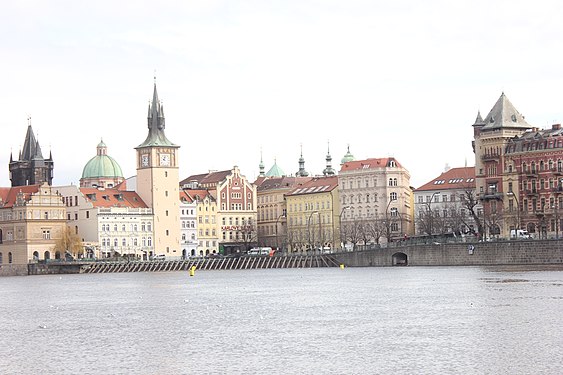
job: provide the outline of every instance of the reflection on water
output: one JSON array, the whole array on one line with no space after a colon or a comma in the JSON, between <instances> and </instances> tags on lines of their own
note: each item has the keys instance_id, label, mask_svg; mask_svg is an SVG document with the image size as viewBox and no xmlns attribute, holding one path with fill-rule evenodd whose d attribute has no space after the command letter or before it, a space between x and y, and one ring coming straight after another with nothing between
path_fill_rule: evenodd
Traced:
<instances>
[{"instance_id":1,"label":"reflection on water","mask_svg":"<svg viewBox=\"0 0 563 375\"><path fill-rule=\"evenodd\" d=\"M197 271L194 278L182 272L18 277L0 278L0 372L11 374L194 374L453 374L562 374L563 364L560 349L563 345L563 332L560 321L563 311L563 269L550 267L489 267L401 267L395 268L303 269L227 271Z\"/></svg>"}]
</instances>

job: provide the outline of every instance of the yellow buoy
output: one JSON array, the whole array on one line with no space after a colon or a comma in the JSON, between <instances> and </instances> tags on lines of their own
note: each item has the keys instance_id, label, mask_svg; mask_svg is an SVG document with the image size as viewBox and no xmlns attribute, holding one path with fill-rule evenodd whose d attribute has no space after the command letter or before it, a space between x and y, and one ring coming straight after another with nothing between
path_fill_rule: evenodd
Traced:
<instances>
[{"instance_id":1,"label":"yellow buoy","mask_svg":"<svg viewBox=\"0 0 563 375\"><path fill-rule=\"evenodd\" d=\"M195 276L196 265L195 267L195 265L191 267L189 273L190 276Z\"/></svg>"},{"instance_id":2,"label":"yellow buoy","mask_svg":"<svg viewBox=\"0 0 563 375\"><path fill-rule=\"evenodd\" d=\"M344 269L345 267L345 265L344 264L340 264L340 269Z\"/></svg>"}]
</instances>

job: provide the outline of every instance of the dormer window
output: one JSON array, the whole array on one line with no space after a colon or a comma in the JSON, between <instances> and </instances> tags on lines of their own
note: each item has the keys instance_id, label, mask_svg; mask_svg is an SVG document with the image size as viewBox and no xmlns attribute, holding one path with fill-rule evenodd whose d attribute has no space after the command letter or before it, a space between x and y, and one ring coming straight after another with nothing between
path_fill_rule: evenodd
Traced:
<instances>
[{"instance_id":1,"label":"dormer window","mask_svg":"<svg viewBox=\"0 0 563 375\"><path fill-rule=\"evenodd\" d=\"M511 118L513 122L517 122L517 119L515 115L513 114L511 117Z\"/></svg>"}]
</instances>

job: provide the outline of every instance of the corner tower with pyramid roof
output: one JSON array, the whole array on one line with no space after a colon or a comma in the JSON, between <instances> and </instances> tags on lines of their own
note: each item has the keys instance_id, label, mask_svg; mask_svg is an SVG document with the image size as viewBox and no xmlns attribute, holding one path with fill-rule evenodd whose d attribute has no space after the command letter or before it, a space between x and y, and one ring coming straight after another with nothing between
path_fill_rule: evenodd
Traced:
<instances>
[{"instance_id":1,"label":"corner tower with pyramid roof","mask_svg":"<svg viewBox=\"0 0 563 375\"><path fill-rule=\"evenodd\" d=\"M479 112L473 125L474 131L473 146L475 157L476 193L482 203L485 216L488 221L485 235L488 237L496 235L507 236L509 229L500 219L502 214L509 207L503 207L509 200L504 198L507 192L517 194L519 183L515 170L511 171L506 162L505 154L507 145L510 139L520 136L532 127L516 109L503 92L483 121Z\"/></svg>"},{"instance_id":2,"label":"corner tower with pyramid roof","mask_svg":"<svg viewBox=\"0 0 563 375\"><path fill-rule=\"evenodd\" d=\"M165 120L163 106L159 100L155 82L153 93L153 97L148 109L148 134L144 142L136 147L137 165L137 174L136 191L146 204L153 209L154 219L154 248L155 254L163 254L167 256L179 256L180 252L179 193L179 183L178 146L169 141L165 134Z\"/></svg>"},{"instance_id":3,"label":"corner tower with pyramid roof","mask_svg":"<svg viewBox=\"0 0 563 375\"><path fill-rule=\"evenodd\" d=\"M36 185L40 185L46 182L52 186L54 164L50 153L48 160L44 158L39 144L34 135L30 121L29 123L23 147L19 154L18 160L13 160L13 156L10 154L9 170L12 187L19 186Z\"/></svg>"}]
</instances>

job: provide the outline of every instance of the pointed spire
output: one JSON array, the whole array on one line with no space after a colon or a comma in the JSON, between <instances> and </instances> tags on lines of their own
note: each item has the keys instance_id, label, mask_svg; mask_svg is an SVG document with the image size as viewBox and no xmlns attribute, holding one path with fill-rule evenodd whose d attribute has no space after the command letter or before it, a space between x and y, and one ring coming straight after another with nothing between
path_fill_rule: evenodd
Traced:
<instances>
[{"instance_id":1,"label":"pointed spire","mask_svg":"<svg viewBox=\"0 0 563 375\"><path fill-rule=\"evenodd\" d=\"M165 118L162 103L159 101L156 84L156 77L155 79L152 102L149 105L148 116L147 120L148 124L149 133L145 141L136 148L155 146L165 146L178 147L168 140L164 132L165 126Z\"/></svg>"},{"instance_id":2,"label":"pointed spire","mask_svg":"<svg viewBox=\"0 0 563 375\"><path fill-rule=\"evenodd\" d=\"M328 141L328 148L326 158L326 167L323 171L323 174L326 176L331 176L336 174L335 170L332 168L331 164L332 158L330 154L330 144Z\"/></svg>"},{"instance_id":3,"label":"pointed spire","mask_svg":"<svg viewBox=\"0 0 563 375\"><path fill-rule=\"evenodd\" d=\"M19 160L24 160L29 161L34 158L36 154L36 150L37 142L30 123L28 127L24 143Z\"/></svg>"},{"instance_id":4,"label":"pointed spire","mask_svg":"<svg viewBox=\"0 0 563 375\"><path fill-rule=\"evenodd\" d=\"M303 148L301 143L300 148L301 146L301 152L299 160L299 169L297 173L296 172L296 176L301 177L306 177L310 174L305 170L305 161L303 157Z\"/></svg>"},{"instance_id":5,"label":"pointed spire","mask_svg":"<svg viewBox=\"0 0 563 375\"><path fill-rule=\"evenodd\" d=\"M265 175L265 166L263 162L262 148L260 151L260 155L259 172L259 177L264 177Z\"/></svg>"}]
</instances>

